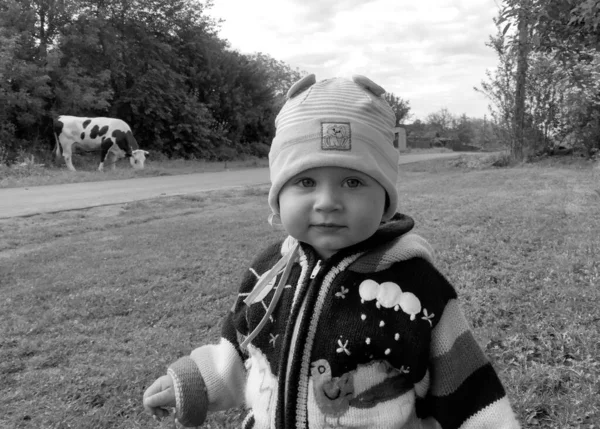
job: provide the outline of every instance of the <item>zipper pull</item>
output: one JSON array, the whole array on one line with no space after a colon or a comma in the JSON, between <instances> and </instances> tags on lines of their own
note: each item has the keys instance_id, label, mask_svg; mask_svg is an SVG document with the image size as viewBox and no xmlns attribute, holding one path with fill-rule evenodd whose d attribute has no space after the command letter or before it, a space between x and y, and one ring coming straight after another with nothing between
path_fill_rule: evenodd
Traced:
<instances>
[{"instance_id":1,"label":"zipper pull","mask_svg":"<svg viewBox=\"0 0 600 429\"><path fill-rule=\"evenodd\" d=\"M321 266L321 260L318 260L317 263L310 276L310 279L314 279L320 270Z\"/></svg>"}]
</instances>

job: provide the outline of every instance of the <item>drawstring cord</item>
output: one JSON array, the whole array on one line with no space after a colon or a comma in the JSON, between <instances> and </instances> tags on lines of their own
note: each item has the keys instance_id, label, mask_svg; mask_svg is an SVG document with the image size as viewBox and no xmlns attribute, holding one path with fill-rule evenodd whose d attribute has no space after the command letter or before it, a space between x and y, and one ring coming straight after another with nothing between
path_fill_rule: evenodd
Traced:
<instances>
[{"instance_id":1,"label":"drawstring cord","mask_svg":"<svg viewBox=\"0 0 600 429\"><path fill-rule=\"evenodd\" d=\"M243 302L249 306L256 302L258 297L265 296L271 290L273 286L271 282L281 271L282 267L285 267L274 295L269 305L265 314L258 325L246 338L241 344L241 348L247 348L248 344L259 334L268 320L275 308L282 294L283 290L291 272L292 267L299 251L299 245L297 242L290 252L279 260L271 270L262 278L256 284L251 292Z\"/></svg>"}]
</instances>

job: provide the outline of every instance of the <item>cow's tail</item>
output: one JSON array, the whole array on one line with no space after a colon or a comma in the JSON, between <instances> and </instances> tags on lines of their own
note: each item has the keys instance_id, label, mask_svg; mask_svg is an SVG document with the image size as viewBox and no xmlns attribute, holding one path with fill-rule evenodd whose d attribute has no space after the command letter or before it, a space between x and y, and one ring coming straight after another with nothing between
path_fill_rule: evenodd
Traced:
<instances>
[{"instance_id":1,"label":"cow's tail","mask_svg":"<svg viewBox=\"0 0 600 429\"><path fill-rule=\"evenodd\" d=\"M54 149L55 157L58 161L61 158L62 154L62 146L60 143L58 135L62 132L62 123L60 126L57 119L55 119L53 125L56 144Z\"/></svg>"},{"instance_id":2,"label":"cow's tail","mask_svg":"<svg viewBox=\"0 0 600 429\"><path fill-rule=\"evenodd\" d=\"M62 154L62 148L59 142L58 136L55 132L54 134L56 142L56 144L54 150L55 157L58 161L59 160Z\"/></svg>"}]
</instances>

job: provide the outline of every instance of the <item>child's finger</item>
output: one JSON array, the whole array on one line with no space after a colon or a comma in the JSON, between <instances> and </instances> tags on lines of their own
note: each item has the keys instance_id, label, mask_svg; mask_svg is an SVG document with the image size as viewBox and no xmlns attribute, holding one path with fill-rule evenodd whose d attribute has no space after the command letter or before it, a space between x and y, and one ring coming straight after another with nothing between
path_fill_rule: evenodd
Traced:
<instances>
[{"instance_id":1,"label":"child's finger","mask_svg":"<svg viewBox=\"0 0 600 429\"><path fill-rule=\"evenodd\" d=\"M170 413L169 414L169 410L162 408L154 408L152 411L153 418L158 421L165 417L168 417Z\"/></svg>"},{"instance_id":2,"label":"child's finger","mask_svg":"<svg viewBox=\"0 0 600 429\"><path fill-rule=\"evenodd\" d=\"M144 393L144 398L151 396L161 391L166 387L168 388L169 386L164 384L163 379L165 377L160 377L152 383L152 385L148 387Z\"/></svg>"},{"instance_id":3,"label":"child's finger","mask_svg":"<svg viewBox=\"0 0 600 429\"><path fill-rule=\"evenodd\" d=\"M144 408L151 409L163 407L171 407L175 406L174 399L174 392L172 387L167 389L159 392L148 396L144 398L143 402Z\"/></svg>"}]
</instances>

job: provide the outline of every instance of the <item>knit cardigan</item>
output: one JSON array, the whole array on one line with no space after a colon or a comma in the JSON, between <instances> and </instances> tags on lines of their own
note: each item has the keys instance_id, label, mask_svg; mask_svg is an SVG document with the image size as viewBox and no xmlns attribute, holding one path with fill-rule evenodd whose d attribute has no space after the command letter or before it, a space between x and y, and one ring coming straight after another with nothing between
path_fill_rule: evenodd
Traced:
<instances>
[{"instance_id":1,"label":"knit cardigan","mask_svg":"<svg viewBox=\"0 0 600 429\"><path fill-rule=\"evenodd\" d=\"M256 284L296 243L291 237L268 247L256 257L242 280L238 297L224 320L220 344L201 346L169 367L168 372L174 380L178 421L185 426L198 426L204 421L207 411L221 410L245 404L250 410L242 425L244 429L390 428L511 429L519 427L498 376L477 343L462 312L454 289L432 264L432 250L425 240L409 231L414 224L411 218L398 214L364 242L342 250L326 260L321 260L310 246L300 243L299 259L295 260L285 285L278 285L279 274L250 306L243 302ZM245 348L239 346L262 320L278 287L284 287L275 309L264 326Z\"/></svg>"}]
</instances>

